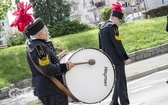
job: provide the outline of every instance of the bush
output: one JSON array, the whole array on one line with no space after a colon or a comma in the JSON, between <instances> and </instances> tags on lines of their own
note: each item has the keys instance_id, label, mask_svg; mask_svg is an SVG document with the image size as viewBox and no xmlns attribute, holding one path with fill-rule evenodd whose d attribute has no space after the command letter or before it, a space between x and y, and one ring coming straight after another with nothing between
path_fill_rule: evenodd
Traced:
<instances>
[{"instance_id":1,"label":"bush","mask_svg":"<svg viewBox=\"0 0 168 105\"><path fill-rule=\"evenodd\" d=\"M144 15L145 13L145 18L153 18L157 17L166 16L168 13L168 5L165 5L163 6L149 10L143 13Z\"/></svg>"},{"instance_id":2,"label":"bush","mask_svg":"<svg viewBox=\"0 0 168 105\"><path fill-rule=\"evenodd\" d=\"M65 21L61 21L57 23L57 24L53 26L49 26L49 30L51 37L56 37L65 35L69 34L73 34L76 33L81 32L92 29L89 25L81 23L78 21L64 20Z\"/></svg>"},{"instance_id":3,"label":"bush","mask_svg":"<svg viewBox=\"0 0 168 105\"><path fill-rule=\"evenodd\" d=\"M13 35L8 42L8 47L13 46L20 45L24 44L24 38L22 33L17 33Z\"/></svg>"},{"instance_id":4,"label":"bush","mask_svg":"<svg viewBox=\"0 0 168 105\"><path fill-rule=\"evenodd\" d=\"M102 9L100 14L101 18L101 20L106 21L110 18L110 12L111 14L110 10L111 12L111 7L110 6L106 6L106 7L103 8L105 9Z\"/></svg>"}]
</instances>

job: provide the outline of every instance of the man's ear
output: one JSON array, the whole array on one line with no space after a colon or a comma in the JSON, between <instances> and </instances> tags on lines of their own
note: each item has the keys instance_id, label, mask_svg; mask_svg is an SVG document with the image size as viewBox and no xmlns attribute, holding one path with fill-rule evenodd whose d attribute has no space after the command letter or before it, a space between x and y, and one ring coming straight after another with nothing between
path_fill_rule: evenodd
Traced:
<instances>
[{"instance_id":1,"label":"man's ear","mask_svg":"<svg viewBox=\"0 0 168 105\"><path fill-rule=\"evenodd\" d=\"M39 33L38 31L38 35L41 39L43 36L43 32L41 30Z\"/></svg>"}]
</instances>

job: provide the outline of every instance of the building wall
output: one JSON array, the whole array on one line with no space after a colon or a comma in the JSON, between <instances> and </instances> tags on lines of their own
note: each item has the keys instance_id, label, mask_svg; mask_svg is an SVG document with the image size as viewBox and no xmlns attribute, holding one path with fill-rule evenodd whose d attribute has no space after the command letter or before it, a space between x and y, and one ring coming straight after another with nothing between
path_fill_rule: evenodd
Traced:
<instances>
[{"instance_id":1,"label":"building wall","mask_svg":"<svg viewBox=\"0 0 168 105\"><path fill-rule=\"evenodd\" d=\"M151 9L165 5L167 5L168 4L168 0L144 0L146 1L147 9ZM163 4L163 2L164 2L164 3Z\"/></svg>"},{"instance_id":2,"label":"building wall","mask_svg":"<svg viewBox=\"0 0 168 105\"><path fill-rule=\"evenodd\" d=\"M138 0L138 1L142 2L140 4L135 6L136 7L132 7L129 5L125 8L125 12L123 13L125 13L125 17L127 17L129 14L134 13L146 11L151 9L159 7L164 5L168 5L168 0ZM131 1L135 2L137 0L127 0L127 1ZM134 4L136 3L131 3ZM126 2L128 3L130 2Z\"/></svg>"},{"instance_id":3,"label":"building wall","mask_svg":"<svg viewBox=\"0 0 168 105\"><path fill-rule=\"evenodd\" d=\"M142 10L147 10L159 7L165 5L167 5L168 4L168 0L122 0L123 2L124 4L124 2L127 3L127 7L125 8L125 12L128 13L132 12L131 11L131 9L133 10L137 9L136 10L138 9L137 6L138 7ZM134 7L136 3L134 2L139 1L141 2L140 5L138 5L135 7ZM133 11L135 12L137 11ZM132 8L131 7L132 5Z\"/></svg>"},{"instance_id":4,"label":"building wall","mask_svg":"<svg viewBox=\"0 0 168 105\"><path fill-rule=\"evenodd\" d=\"M7 39L10 37L11 33L11 29L9 23L8 16L7 18L6 16L4 20L0 20L0 23L2 27L2 31L0 33L0 41L1 39L2 44L6 44L7 43Z\"/></svg>"},{"instance_id":5,"label":"building wall","mask_svg":"<svg viewBox=\"0 0 168 105\"><path fill-rule=\"evenodd\" d=\"M71 12L70 19L73 20L78 20L82 23L90 24L94 24L100 21L100 11L103 7L107 5L111 5L113 3L117 1L118 0L65 0L68 1L71 3ZM102 3L100 7L96 7L95 4L96 3L97 3L100 2Z\"/></svg>"},{"instance_id":6,"label":"building wall","mask_svg":"<svg viewBox=\"0 0 168 105\"><path fill-rule=\"evenodd\" d=\"M78 20L82 23L93 24L95 24L101 21L100 18L100 13L101 9L108 5L111 6L111 4L117 2L115 1L119 1L122 5L123 3L123 7L126 3L128 4L128 1L130 1L134 3L135 3L136 0L67 0L65 1L69 1L72 5L71 6L71 10L72 12L70 18L72 20ZM151 9L168 4L168 0L138 0L142 2L141 3L139 6L135 7L132 7L131 9L130 5L127 5L124 9L125 14L127 15L131 13L133 12L131 11L135 12L140 11L141 8L142 10L142 11L146 9L146 10ZM95 4L96 2L100 2L101 1L105 2L105 5L100 7L96 7ZM164 1L164 5L163 3ZM76 9L77 8L79 9Z\"/></svg>"}]
</instances>

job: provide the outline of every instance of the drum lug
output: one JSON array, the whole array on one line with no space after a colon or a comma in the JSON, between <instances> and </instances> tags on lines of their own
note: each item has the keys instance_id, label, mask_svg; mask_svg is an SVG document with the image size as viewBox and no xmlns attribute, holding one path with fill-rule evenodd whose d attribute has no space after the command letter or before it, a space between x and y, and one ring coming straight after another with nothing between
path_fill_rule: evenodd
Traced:
<instances>
[{"instance_id":1,"label":"drum lug","mask_svg":"<svg viewBox=\"0 0 168 105\"><path fill-rule=\"evenodd\" d=\"M85 49L83 48L79 48L80 51Z\"/></svg>"}]
</instances>

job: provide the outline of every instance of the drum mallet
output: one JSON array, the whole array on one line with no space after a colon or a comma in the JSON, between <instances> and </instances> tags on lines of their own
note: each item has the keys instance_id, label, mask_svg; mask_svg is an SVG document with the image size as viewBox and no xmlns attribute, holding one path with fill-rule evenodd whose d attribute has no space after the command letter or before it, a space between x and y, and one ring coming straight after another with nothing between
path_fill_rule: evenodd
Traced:
<instances>
[{"instance_id":1,"label":"drum mallet","mask_svg":"<svg viewBox=\"0 0 168 105\"><path fill-rule=\"evenodd\" d=\"M94 65L95 64L95 60L93 59L89 59L88 62L84 62L72 63L75 65L85 64Z\"/></svg>"}]
</instances>

